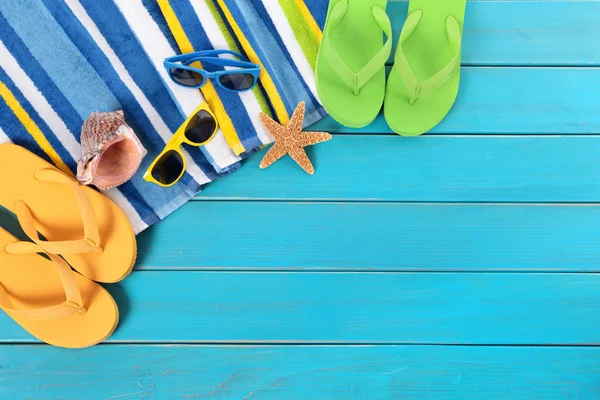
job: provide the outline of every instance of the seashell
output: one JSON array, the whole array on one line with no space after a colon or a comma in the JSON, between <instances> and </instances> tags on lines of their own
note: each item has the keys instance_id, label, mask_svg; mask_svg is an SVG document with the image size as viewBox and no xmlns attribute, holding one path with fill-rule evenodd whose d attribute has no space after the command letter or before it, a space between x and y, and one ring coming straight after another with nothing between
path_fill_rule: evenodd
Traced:
<instances>
[{"instance_id":1,"label":"seashell","mask_svg":"<svg viewBox=\"0 0 600 400\"><path fill-rule=\"evenodd\" d=\"M114 112L95 112L84 122L81 134L82 158L78 161L77 178L79 182L85 185L93 185L102 190L108 190L126 182L135 174L147 152L133 130L125 121L123 110Z\"/></svg>"}]
</instances>

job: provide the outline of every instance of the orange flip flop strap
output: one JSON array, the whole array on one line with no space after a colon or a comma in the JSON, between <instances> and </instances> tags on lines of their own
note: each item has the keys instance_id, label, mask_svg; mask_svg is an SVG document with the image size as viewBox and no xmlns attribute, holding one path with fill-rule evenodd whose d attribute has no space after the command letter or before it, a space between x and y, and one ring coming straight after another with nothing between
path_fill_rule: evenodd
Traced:
<instances>
[{"instance_id":1,"label":"orange flip flop strap","mask_svg":"<svg viewBox=\"0 0 600 400\"><path fill-rule=\"evenodd\" d=\"M83 307L83 303L79 288L74 273L66 262L61 258L55 255L47 254L50 259L54 264L61 280L66 297L66 301L57 305L36 309L15 309L5 289L0 285L0 308L11 313L11 314L29 318L50 319L55 319L76 313L85 313L87 310ZM43 252L43 250L33 243L25 242L17 242L7 246L6 251L11 254L29 254Z\"/></svg>"},{"instance_id":2,"label":"orange flip flop strap","mask_svg":"<svg viewBox=\"0 0 600 400\"><path fill-rule=\"evenodd\" d=\"M61 184L68 184L73 188L77 198L80 210L84 231L84 239L61 241L45 241L40 238L35 227L35 220L31 211L24 201L17 201L16 208L16 214L23 229L27 236L46 252L53 254L78 254L93 251L101 255L103 250L100 246L100 238L99 231L93 208L91 202L77 182L58 171L53 169L43 169L35 173L36 178L43 181Z\"/></svg>"}]
</instances>

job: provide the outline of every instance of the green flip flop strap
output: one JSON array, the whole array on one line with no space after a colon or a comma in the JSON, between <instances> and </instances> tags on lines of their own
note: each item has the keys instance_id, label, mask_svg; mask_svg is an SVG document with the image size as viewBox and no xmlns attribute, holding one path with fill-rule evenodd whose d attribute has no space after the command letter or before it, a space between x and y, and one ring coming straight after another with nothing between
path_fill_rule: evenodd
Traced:
<instances>
[{"instance_id":1,"label":"green flip flop strap","mask_svg":"<svg viewBox=\"0 0 600 400\"><path fill-rule=\"evenodd\" d=\"M355 73L346 63L331 43L330 36L334 30L338 27L348 10L349 5L348 0L340 0L332 9L327 23L329 27L324 36L321 50L323 54L327 59L341 79L348 87L352 88L355 95L360 95L360 89L370 81L385 65L391 53L392 47L392 29L391 22L384 9L381 7L374 5L372 11L374 18L387 37L386 43L364 67L359 72Z\"/></svg>"},{"instance_id":2,"label":"green flip flop strap","mask_svg":"<svg viewBox=\"0 0 600 400\"><path fill-rule=\"evenodd\" d=\"M418 98L424 97L430 94L447 82L450 78L458 64L460 59L462 35L458 21L450 14L446 20L446 28L449 44L453 51L454 55L450 61L439 71L429 78L422 82L418 82L402 48L404 43L414 31L422 17L423 13L421 10L415 10L408 16L400 36L398 47L395 58L395 66L403 82L406 86L411 94L410 104L414 104Z\"/></svg>"}]
</instances>

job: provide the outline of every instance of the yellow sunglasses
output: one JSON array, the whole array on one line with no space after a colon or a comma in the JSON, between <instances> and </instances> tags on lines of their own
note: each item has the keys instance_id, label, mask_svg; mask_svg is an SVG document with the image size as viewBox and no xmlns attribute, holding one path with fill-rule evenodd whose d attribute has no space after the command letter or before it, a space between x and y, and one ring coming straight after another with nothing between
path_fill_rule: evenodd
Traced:
<instances>
[{"instance_id":1,"label":"yellow sunglasses","mask_svg":"<svg viewBox=\"0 0 600 400\"><path fill-rule=\"evenodd\" d=\"M218 124L214 115L206 102L203 102L182 125L173 136L166 145L164 149L149 167L144 176L145 181L154 183L163 187L168 187L172 186L179 181L184 174L186 169L186 160L184 155L181 150L182 143L197 147L203 146L211 140L215 135L218 129Z\"/></svg>"}]
</instances>

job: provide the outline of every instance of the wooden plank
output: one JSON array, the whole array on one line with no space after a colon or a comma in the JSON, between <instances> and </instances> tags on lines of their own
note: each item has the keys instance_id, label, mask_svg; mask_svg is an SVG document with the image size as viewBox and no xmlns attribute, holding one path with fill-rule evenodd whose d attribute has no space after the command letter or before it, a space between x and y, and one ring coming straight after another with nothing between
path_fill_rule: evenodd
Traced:
<instances>
[{"instance_id":1,"label":"wooden plank","mask_svg":"<svg viewBox=\"0 0 600 400\"><path fill-rule=\"evenodd\" d=\"M495 344L596 345L600 343L600 274L444 273L320 273L136 272L120 284L107 286L120 305L121 324L110 340L122 342L285 343L353 343L432 344ZM0 342L33 342L32 338L3 312L0 316Z\"/></svg>"},{"instance_id":2,"label":"wooden plank","mask_svg":"<svg viewBox=\"0 0 600 400\"><path fill-rule=\"evenodd\" d=\"M211 202L191 202L158 225L141 234L138 242L139 254L138 267L163 269L307 270L450 271L600 271L600 205L555 205L351 203Z\"/></svg>"},{"instance_id":3,"label":"wooden plank","mask_svg":"<svg viewBox=\"0 0 600 400\"><path fill-rule=\"evenodd\" d=\"M306 175L288 156L266 170L260 170L259 164L265 152L253 155L237 173L209 184L196 199L203 200L233 200L370 201L392 201L460 202L464 201L501 202L600 202L600 164L598 160L600 153L600 136L545 136L541 137L519 136L488 137L482 136L428 136L416 139L406 139L393 136L367 135L338 135L332 141L307 149L318 172L313 176Z\"/></svg>"},{"instance_id":4,"label":"wooden plank","mask_svg":"<svg viewBox=\"0 0 600 400\"><path fill-rule=\"evenodd\" d=\"M448 115L432 132L438 134L586 134L600 133L600 68L500 68L462 67L461 86L456 103ZM310 128L314 130L322 130L333 133L392 133L381 114L370 126L360 129L352 129L341 126L328 116Z\"/></svg>"},{"instance_id":5,"label":"wooden plank","mask_svg":"<svg viewBox=\"0 0 600 400\"><path fill-rule=\"evenodd\" d=\"M47 399L81 399L90 397L108 399L172 398L257 399L312 399L316 398L339 399L458 399L488 400L499 399L597 399L600 385L600 349L596 347L488 347L456 346L215 346L131 346L116 345L96 347L75 352L40 346L1 346L0 397L5 399L24 398Z\"/></svg>"},{"instance_id":6,"label":"wooden plank","mask_svg":"<svg viewBox=\"0 0 600 400\"><path fill-rule=\"evenodd\" d=\"M466 11L462 55L462 63L468 65L526 65L583 66L600 65L600 48L594 40L600 37L600 2L596 0L520 1L488 1L468 0ZM404 23L408 6L408 1L393 1L388 4L388 14L392 22L394 32L393 36L396 41Z\"/></svg>"}]
</instances>

